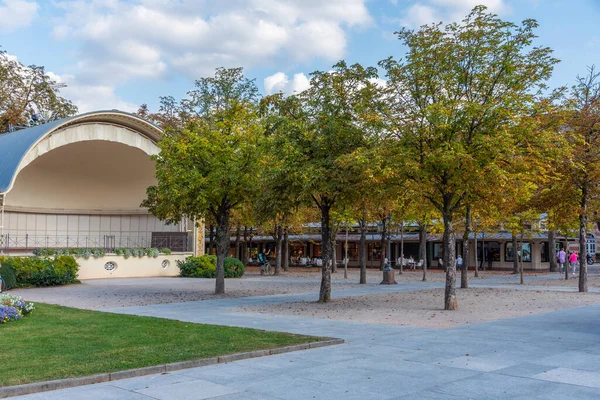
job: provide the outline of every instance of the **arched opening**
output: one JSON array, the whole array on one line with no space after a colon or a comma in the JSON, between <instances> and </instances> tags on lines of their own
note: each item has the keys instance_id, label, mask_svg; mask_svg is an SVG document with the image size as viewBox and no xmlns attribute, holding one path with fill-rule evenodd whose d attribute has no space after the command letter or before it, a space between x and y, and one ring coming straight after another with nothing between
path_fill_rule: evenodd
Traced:
<instances>
[{"instance_id":1,"label":"arched opening","mask_svg":"<svg viewBox=\"0 0 600 400\"><path fill-rule=\"evenodd\" d=\"M68 213L79 212L108 214L113 213L146 213L140 207L147 187L155 184L154 171L154 163L147 154L137 148L115 142L101 141L86 141L66 145L50 151L35 159L17 175L13 188L7 196L6 209L10 211L21 211L55 213Z\"/></svg>"}]
</instances>

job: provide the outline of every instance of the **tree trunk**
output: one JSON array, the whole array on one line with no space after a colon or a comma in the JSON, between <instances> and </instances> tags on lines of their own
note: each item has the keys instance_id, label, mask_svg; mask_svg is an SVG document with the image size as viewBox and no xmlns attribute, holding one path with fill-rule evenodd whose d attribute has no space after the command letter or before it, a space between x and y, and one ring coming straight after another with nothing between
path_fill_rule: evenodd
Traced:
<instances>
[{"instance_id":1,"label":"tree trunk","mask_svg":"<svg viewBox=\"0 0 600 400\"><path fill-rule=\"evenodd\" d=\"M349 263L348 254L348 228L346 225L346 232L344 250L345 250L344 259L344 279L348 279L348 261Z\"/></svg>"},{"instance_id":2,"label":"tree trunk","mask_svg":"<svg viewBox=\"0 0 600 400\"><path fill-rule=\"evenodd\" d=\"M582 189L581 202L581 209L579 218L580 222L579 233L579 248L580 246L579 261L580 268L579 275L579 280L578 284L579 288L579 292L588 292L587 277L587 202L588 190L587 185L584 185Z\"/></svg>"},{"instance_id":3,"label":"tree trunk","mask_svg":"<svg viewBox=\"0 0 600 400\"><path fill-rule=\"evenodd\" d=\"M569 264L570 266L569 257L569 245L567 235L565 235L564 249L565 249L567 259L565 265L565 280L568 280L569 278Z\"/></svg>"},{"instance_id":4,"label":"tree trunk","mask_svg":"<svg viewBox=\"0 0 600 400\"><path fill-rule=\"evenodd\" d=\"M556 233L555 231L552 231L548 232L548 240L550 267L550 272L557 272L558 268L556 256Z\"/></svg>"},{"instance_id":5,"label":"tree trunk","mask_svg":"<svg viewBox=\"0 0 600 400\"><path fill-rule=\"evenodd\" d=\"M461 288L468 288L468 271L469 249L469 236L471 228L471 207L470 205L466 207L465 222L465 230L463 236L463 241L462 245L463 249L463 263L461 271Z\"/></svg>"},{"instance_id":6,"label":"tree trunk","mask_svg":"<svg viewBox=\"0 0 600 400\"><path fill-rule=\"evenodd\" d=\"M322 249L322 259L323 263L322 268L322 277L319 298L319 302L323 303L331 301L331 239L330 216L330 205L325 201L323 201L320 206L321 213Z\"/></svg>"},{"instance_id":7,"label":"tree trunk","mask_svg":"<svg viewBox=\"0 0 600 400\"><path fill-rule=\"evenodd\" d=\"M519 272L518 256L517 247L518 249L517 240L517 236L514 234L512 234L513 257L513 274L518 274Z\"/></svg>"},{"instance_id":8,"label":"tree trunk","mask_svg":"<svg viewBox=\"0 0 600 400\"><path fill-rule=\"evenodd\" d=\"M290 259L289 248L289 240L288 227L284 228L284 232L283 253L283 267L284 271L288 272L289 270L289 263Z\"/></svg>"},{"instance_id":9,"label":"tree trunk","mask_svg":"<svg viewBox=\"0 0 600 400\"><path fill-rule=\"evenodd\" d=\"M227 257L230 249L230 236L229 227L230 209L222 207L219 211L219 215L217 216L217 232L216 236L217 258L216 273L215 294L224 294L225 292L224 259Z\"/></svg>"},{"instance_id":10,"label":"tree trunk","mask_svg":"<svg viewBox=\"0 0 600 400\"><path fill-rule=\"evenodd\" d=\"M337 235L337 229L336 231L332 231L331 236L332 240L331 245L332 251L331 255L332 265L332 273L337 273L337 239L336 241Z\"/></svg>"},{"instance_id":11,"label":"tree trunk","mask_svg":"<svg viewBox=\"0 0 600 400\"><path fill-rule=\"evenodd\" d=\"M444 310L457 310L458 306L456 294L456 273L455 250L456 239L453 224L451 212L446 208L443 218L444 222L443 247L444 254L443 257L443 262L446 269L445 303Z\"/></svg>"},{"instance_id":12,"label":"tree trunk","mask_svg":"<svg viewBox=\"0 0 600 400\"><path fill-rule=\"evenodd\" d=\"M404 221L401 221L401 232L400 251L400 255L399 260L400 258L400 263L399 274L403 274L403 268L405 260L404 251Z\"/></svg>"},{"instance_id":13,"label":"tree trunk","mask_svg":"<svg viewBox=\"0 0 600 400\"><path fill-rule=\"evenodd\" d=\"M282 225L277 225L276 230L276 261L274 275L280 275L282 261L283 227Z\"/></svg>"},{"instance_id":14,"label":"tree trunk","mask_svg":"<svg viewBox=\"0 0 600 400\"><path fill-rule=\"evenodd\" d=\"M520 262L520 284L524 284L524 278L523 261L524 257L523 250L523 232L521 232L520 237L520 249L521 253Z\"/></svg>"},{"instance_id":15,"label":"tree trunk","mask_svg":"<svg viewBox=\"0 0 600 400\"><path fill-rule=\"evenodd\" d=\"M246 257L247 259L250 258L250 255L252 251L253 240L253 236L252 232L251 232L248 243L248 253Z\"/></svg>"},{"instance_id":16,"label":"tree trunk","mask_svg":"<svg viewBox=\"0 0 600 400\"><path fill-rule=\"evenodd\" d=\"M474 275L476 278L479 277L478 268L479 263L478 256L478 245L477 234L475 231L474 235L474 239L475 255L475 270Z\"/></svg>"},{"instance_id":17,"label":"tree trunk","mask_svg":"<svg viewBox=\"0 0 600 400\"><path fill-rule=\"evenodd\" d=\"M247 265L248 255L248 227L244 226L243 240L241 252L241 260L245 267Z\"/></svg>"},{"instance_id":18,"label":"tree trunk","mask_svg":"<svg viewBox=\"0 0 600 400\"><path fill-rule=\"evenodd\" d=\"M382 224L381 241L381 256L380 265L380 269L382 272L385 266L385 260L387 251L386 244L386 237L388 225L387 222L388 221L387 216L381 220Z\"/></svg>"},{"instance_id":19,"label":"tree trunk","mask_svg":"<svg viewBox=\"0 0 600 400\"><path fill-rule=\"evenodd\" d=\"M211 255L213 254L213 250L215 245L214 225L210 224L212 225L209 225L209 239L208 254Z\"/></svg>"},{"instance_id":20,"label":"tree trunk","mask_svg":"<svg viewBox=\"0 0 600 400\"><path fill-rule=\"evenodd\" d=\"M423 276L422 281L427 281L427 272L428 266L426 250L427 238L427 224L419 224L419 261L423 259Z\"/></svg>"},{"instance_id":21,"label":"tree trunk","mask_svg":"<svg viewBox=\"0 0 600 400\"><path fill-rule=\"evenodd\" d=\"M240 259L241 257L240 253L240 249L241 241L240 243L241 233L241 226L239 225L238 224L236 230L235 249L235 258Z\"/></svg>"},{"instance_id":22,"label":"tree trunk","mask_svg":"<svg viewBox=\"0 0 600 400\"><path fill-rule=\"evenodd\" d=\"M367 243L366 239L367 223L366 219L359 219L360 227L360 234L361 232L360 241L360 284L367 284L366 274L367 252Z\"/></svg>"}]
</instances>

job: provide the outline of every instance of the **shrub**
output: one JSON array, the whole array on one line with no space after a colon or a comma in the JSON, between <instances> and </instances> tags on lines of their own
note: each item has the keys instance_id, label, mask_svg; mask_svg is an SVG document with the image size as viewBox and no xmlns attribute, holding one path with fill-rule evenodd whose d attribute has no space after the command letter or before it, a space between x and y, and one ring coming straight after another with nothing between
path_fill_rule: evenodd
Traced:
<instances>
[{"instance_id":1,"label":"shrub","mask_svg":"<svg viewBox=\"0 0 600 400\"><path fill-rule=\"evenodd\" d=\"M154 258L156 258L160 255L160 251L156 248L146 248L145 251L146 256Z\"/></svg>"},{"instance_id":2,"label":"shrub","mask_svg":"<svg viewBox=\"0 0 600 400\"><path fill-rule=\"evenodd\" d=\"M239 259L232 257L228 257L224 259L225 278L237 278L242 277L245 271L245 268L243 264Z\"/></svg>"},{"instance_id":3,"label":"shrub","mask_svg":"<svg viewBox=\"0 0 600 400\"><path fill-rule=\"evenodd\" d=\"M123 257L126 259L130 258L132 255L131 249L126 248L126 249L123 250Z\"/></svg>"},{"instance_id":4,"label":"shrub","mask_svg":"<svg viewBox=\"0 0 600 400\"><path fill-rule=\"evenodd\" d=\"M16 276L15 272L8 261L4 261L0 260L0 277L3 281L4 287L0 287L0 291L4 289L8 290L15 287L17 283Z\"/></svg>"},{"instance_id":5,"label":"shrub","mask_svg":"<svg viewBox=\"0 0 600 400\"><path fill-rule=\"evenodd\" d=\"M171 249L167 248L163 248L162 250L161 248L161 253L165 254L166 255L170 255L172 253Z\"/></svg>"},{"instance_id":6,"label":"shrub","mask_svg":"<svg viewBox=\"0 0 600 400\"><path fill-rule=\"evenodd\" d=\"M97 258L104 257L106 253L105 249L101 248L93 248L95 249L91 249L91 255L95 258Z\"/></svg>"},{"instance_id":7,"label":"shrub","mask_svg":"<svg viewBox=\"0 0 600 400\"><path fill-rule=\"evenodd\" d=\"M40 258L35 257L10 257L6 263L14 270L16 277L16 283L19 285L48 286L61 285L78 282L76 278L79 267L73 256L58 256L53 259Z\"/></svg>"},{"instance_id":8,"label":"shrub","mask_svg":"<svg viewBox=\"0 0 600 400\"><path fill-rule=\"evenodd\" d=\"M200 257L188 257L183 261L178 259L177 264L180 270L180 276L185 277L208 278L216 278L216 264L217 258L213 255L205 255ZM235 278L243 276L244 272L244 267L241 261L232 257L225 258L225 278Z\"/></svg>"}]
</instances>

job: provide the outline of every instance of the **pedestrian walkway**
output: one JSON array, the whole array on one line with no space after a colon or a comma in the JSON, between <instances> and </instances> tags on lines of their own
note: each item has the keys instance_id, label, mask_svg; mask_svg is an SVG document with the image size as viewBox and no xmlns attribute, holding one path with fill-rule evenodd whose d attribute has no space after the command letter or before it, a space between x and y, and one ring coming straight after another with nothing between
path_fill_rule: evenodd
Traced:
<instances>
[{"instance_id":1,"label":"pedestrian walkway","mask_svg":"<svg viewBox=\"0 0 600 400\"><path fill-rule=\"evenodd\" d=\"M481 399L600 399L600 306L591 306L445 329L436 329L357 323L309 318L242 313L232 310L238 306L308 300L315 300L315 293L298 294L230 299L122 308L110 310L114 312L179 319L185 321L248 327L270 330L344 338L346 343L341 345L180 371L25 396L20 399L174 399L263 400L286 399ZM443 286L442 282L412 283L387 287L350 288L334 292L333 296L354 296L385 291L417 290ZM472 282L472 286L500 286L506 288L506 278ZM534 286L515 286L524 290L536 290ZM544 290L563 290L568 288L544 288Z\"/></svg>"}]
</instances>

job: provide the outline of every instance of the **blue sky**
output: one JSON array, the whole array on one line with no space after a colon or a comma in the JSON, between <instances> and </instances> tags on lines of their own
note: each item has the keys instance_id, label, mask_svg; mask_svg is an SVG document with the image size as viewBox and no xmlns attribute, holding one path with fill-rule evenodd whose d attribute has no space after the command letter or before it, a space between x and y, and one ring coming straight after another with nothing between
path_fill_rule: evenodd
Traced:
<instances>
[{"instance_id":1,"label":"blue sky","mask_svg":"<svg viewBox=\"0 0 600 400\"><path fill-rule=\"evenodd\" d=\"M72 100L84 111L114 108L131 111L144 102L155 110L160 95L172 95L179 99L193 87L194 79L211 74L217 66L244 66L247 76L255 78L263 94L282 90L288 93L305 88L310 71L326 70L339 59L371 65L388 56L402 56L405 50L392 33L404 26L414 28L425 23L461 20L475 4L484 4L505 19L517 22L533 17L539 23L537 44L551 47L562 62L556 67L550 86L571 85L578 74L585 74L587 65L600 64L600 0L127 0L0 0L0 47L25 64L44 65L56 78L69 86L61 91L64 96Z\"/></svg>"}]
</instances>

